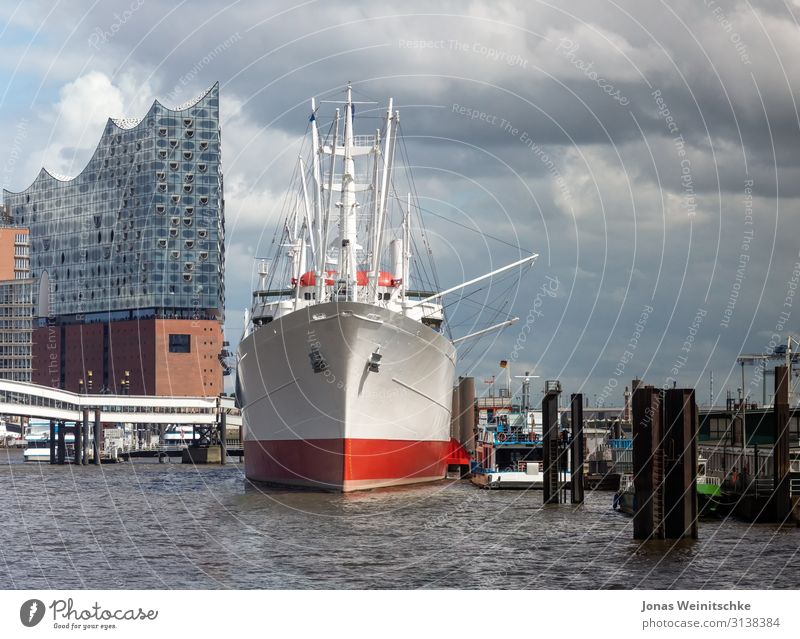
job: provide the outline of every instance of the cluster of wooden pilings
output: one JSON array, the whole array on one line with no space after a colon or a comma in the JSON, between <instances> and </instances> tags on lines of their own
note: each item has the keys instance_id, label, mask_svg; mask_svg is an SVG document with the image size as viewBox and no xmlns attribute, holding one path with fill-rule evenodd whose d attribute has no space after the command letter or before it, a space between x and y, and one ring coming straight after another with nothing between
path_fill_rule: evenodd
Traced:
<instances>
[{"instance_id":1,"label":"cluster of wooden pilings","mask_svg":"<svg viewBox=\"0 0 800 639\"><path fill-rule=\"evenodd\" d=\"M66 461L66 432L72 432L74 436L74 452L73 463L80 465L89 465L90 446L92 461L95 465L101 464L102 434L102 425L100 419L100 409L94 409L93 433L90 429L90 410L87 408L82 411L82 422L76 422L68 426L66 421L50 420L49 428L50 464L58 464L63 465Z\"/></svg>"},{"instance_id":2,"label":"cluster of wooden pilings","mask_svg":"<svg viewBox=\"0 0 800 639\"><path fill-rule=\"evenodd\" d=\"M639 540L697 538L697 497L696 490L698 413L693 389L664 389L641 385L634 389L632 398L633 460L635 507L633 522L633 537Z\"/></svg>"},{"instance_id":3,"label":"cluster of wooden pilings","mask_svg":"<svg viewBox=\"0 0 800 639\"><path fill-rule=\"evenodd\" d=\"M583 475L584 455L583 412L583 394L571 394L571 437L568 443L560 436L558 404L562 386L557 382L547 382L542 403L543 437L543 469L544 473L543 490L543 504L556 504L566 501L565 483L562 479L562 470L569 467L571 477L570 486L570 502L579 505L584 499Z\"/></svg>"}]
</instances>

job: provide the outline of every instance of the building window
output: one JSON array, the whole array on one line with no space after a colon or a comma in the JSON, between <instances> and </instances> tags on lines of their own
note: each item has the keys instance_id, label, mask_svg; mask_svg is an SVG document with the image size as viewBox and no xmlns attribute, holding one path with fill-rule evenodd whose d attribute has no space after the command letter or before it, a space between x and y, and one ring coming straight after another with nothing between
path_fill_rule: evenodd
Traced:
<instances>
[{"instance_id":1,"label":"building window","mask_svg":"<svg viewBox=\"0 0 800 639\"><path fill-rule=\"evenodd\" d=\"M169 334L169 353L190 353L190 334Z\"/></svg>"}]
</instances>

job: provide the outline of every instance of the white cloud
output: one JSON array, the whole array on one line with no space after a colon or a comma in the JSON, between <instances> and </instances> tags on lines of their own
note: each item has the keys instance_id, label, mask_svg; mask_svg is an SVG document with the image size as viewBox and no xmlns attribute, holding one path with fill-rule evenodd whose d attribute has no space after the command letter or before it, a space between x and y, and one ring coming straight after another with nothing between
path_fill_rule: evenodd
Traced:
<instances>
[{"instance_id":1,"label":"white cloud","mask_svg":"<svg viewBox=\"0 0 800 639\"><path fill-rule=\"evenodd\" d=\"M30 154L31 162L28 167L30 172L29 181L34 178L39 168L43 166L48 169L71 177L78 174L86 165L102 134L103 128L108 118L133 117L142 117L153 101L151 86L130 72L113 79L101 71L91 71L62 86L60 90L58 102L40 111L37 130L41 150Z\"/></svg>"}]
</instances>

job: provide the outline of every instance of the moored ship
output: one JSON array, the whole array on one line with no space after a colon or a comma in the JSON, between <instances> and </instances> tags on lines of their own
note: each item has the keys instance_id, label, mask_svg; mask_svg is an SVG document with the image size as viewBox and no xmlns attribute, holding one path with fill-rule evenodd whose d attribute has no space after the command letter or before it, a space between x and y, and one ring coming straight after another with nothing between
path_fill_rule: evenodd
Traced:
<instances>
[{"instance_id":1,"label":"moored ship","mask_svg":"<svg viewBox=\"0 0 800 639\"><path fill-rule=\"evenodd\" d=\"M237 353L237 394L245 425L245 473L252 480L342 492L444 479L451 445L450 430L451 397L456 365L456 341L447 337L441 297L476 281L535 259L534 254L479 278L440 292L434 280L418 290L410 287L415 205L412 196L398 197L394 178L399 116L390 103L380 130L371 136L355 136L353 91L348 85L342 113L338 108L325 135L320 134L317 106L312 100L309 161L298 161L298 185L285 213L278 256L259 265L260 280ZM489 329L509 325L511 319Z\"/></svg>"}]
</instances>

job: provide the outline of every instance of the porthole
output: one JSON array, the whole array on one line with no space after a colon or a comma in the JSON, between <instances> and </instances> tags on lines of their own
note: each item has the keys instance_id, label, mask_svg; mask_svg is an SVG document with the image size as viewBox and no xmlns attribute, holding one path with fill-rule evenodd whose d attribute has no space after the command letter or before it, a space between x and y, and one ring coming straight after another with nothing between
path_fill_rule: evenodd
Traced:
<instances>
[{"instance_id":1,"label":"porthole","mask_svg":"<svg viewBox=\"0 0 800 639\"><path fill-rule=\"evenodd\" d=\"M198 170L203 173L205 173L207 169L207 165L203 163L199 164L198 165Z\"/></svg>"},{"instance_id":2,"label":"porthole","mask_svg":"<svg viewBox=\"0 0 800 639\"><path fill-rule=\"evenodd\" d=\"M157 204L159 205L156 205L156 212L159 214L164 214L165 210L165 205L161 204Z\"/></svg>"},{"instance_id":3,"label":"porthole","mask_svg":"<svg viewBox=\"0 0 800 639\"><path fill-rule=\"evenodd\" d=\"M188 185L184 185L183 189L185 193L192 193L193 189L193 186L190 184L186 184Z\"/></svg>"},{"instance_id":4,"label":"porthole","mask_svg":"<svg viewBox=\"0 0 800 639\"><path fill-rule=\"evenodd\" d=\"M176 170L178 169L180 163L173 161L169 164L171 170L175 171Z\"/></svg>"},{"instance_id":5,"label":"porthole","mask_svg":"<svg viewBox=\"0 0 800 639\"><path fill-rule=\"evenodd\" d=\"M166 137L168 132L167 128L165 127L159 127L158 131L158 135L161 137Z\"/></svg>"},{"instance_id":6,"label":"porthole","mask_svg":"<svg viewBox=\"0 0 800 639\"><path fill-rule=\"evenodd\" d=\"M192 159L193 155L194 154L190 151L184 151L183 154L184 159L187 160L187 161Z\"/></svg>"},{"instance_id":7,"label":"porthole","mask_svg":"<svg viewBox=\"0 0 800 639\"><path fill-rule=\"evenodd\" d=\"M194 207L186 207L185 210L186 215L188 216L192 216L194 211Z\"/></svg>"},{"instance_id":8,"label":"porthole","mask_svg":"<svg viewBox=\"0 0 800 639\"><path fill-rule=\"evenodd\" d=\"M194 131L191 129L187 129L185 132L185 137L188 138L192 138L194 134Z\"/></svg>"},{"instance_id":9,"label":"porthole","mask_svg":"<svg viewBox=\"0 0 800 639\"><path fill-rule=\"evenodd\" d=\"M194 246L194 241L192 240L186 240L185 243L185 248L188 249L192 249Z\"/></svg>"},{"instance_id":10,"label":"porthole","mask_svg":"<svg viewBox=\"0 0 800 639\"><path fill-rule=\"evenodd\" d=\"M178 260L180 255L179 251L171 251L170 254L170 259L174 260Z\"/></svg>"}]
</instances>

